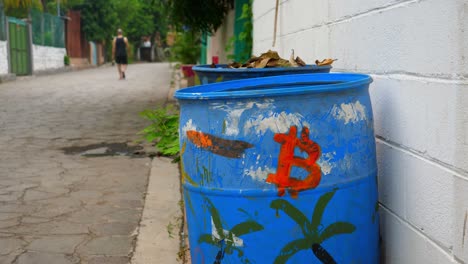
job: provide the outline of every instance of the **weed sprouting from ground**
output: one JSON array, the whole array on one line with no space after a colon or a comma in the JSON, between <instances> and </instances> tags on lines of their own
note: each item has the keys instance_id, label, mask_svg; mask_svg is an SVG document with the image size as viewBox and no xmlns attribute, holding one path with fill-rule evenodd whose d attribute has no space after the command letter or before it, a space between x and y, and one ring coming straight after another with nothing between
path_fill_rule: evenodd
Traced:
<instances>
[{"instance_id":1,"label":"weed sprouting from ground","mask_svg":"<svg viewBox=\"0 0 468 264\"><path fill-rule=\"evenodd\" d=\"M151 122L151 124L138 133L142 135L142 139L154 144L159 153L164 156L169 156L174 158L174 162L179 162L179 153L180 149L179 142L179 113L177 109L171 105L166 106L168 107L162 107L154 109L147 109L140 113L141 117Z\"/></svg>"}]
</instances>

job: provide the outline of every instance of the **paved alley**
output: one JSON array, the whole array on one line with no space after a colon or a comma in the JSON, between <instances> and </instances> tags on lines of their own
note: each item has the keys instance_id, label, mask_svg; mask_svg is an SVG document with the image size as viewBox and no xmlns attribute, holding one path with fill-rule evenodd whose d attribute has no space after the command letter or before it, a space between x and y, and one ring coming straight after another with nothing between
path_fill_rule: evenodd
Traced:
<instances>
[{"instance_id":1,"label":"paved alley","mask_svg":"<svg viewBox=\"0 0 468 264\"><path fill-rule=\"evenodd\" d=\"M128 263L133 252L137 227L141 217L151 164L151 159L141 154L134 141L139 137L135 134L147 124L137 115L140 111L164 103L168 94L171 71L168 64L137 64L128 66L127 81L119 81L115 66L26 79L0 85L0 263L29 264L35 263L58 264L78 263L111 264Z\"/></svg>"}]
</instances>

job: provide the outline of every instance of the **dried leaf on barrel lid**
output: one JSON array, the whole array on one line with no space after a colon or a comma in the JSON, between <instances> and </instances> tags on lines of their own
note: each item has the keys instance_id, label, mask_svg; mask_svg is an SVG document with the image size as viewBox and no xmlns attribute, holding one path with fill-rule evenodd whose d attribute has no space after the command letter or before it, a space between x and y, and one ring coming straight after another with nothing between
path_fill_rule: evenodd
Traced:
<instances>
[{"instance_id":1,"label":"dried leaf on barrel lid","mask_svg":"<svg viewBox=\"0 0 468 264\"><path fill-rule=\"evenodd\" d=\"M296 63L300 66L306 66L306 64L301 58L297 56L295 60Z\"/></svg>"},{"instance_id":2,"label":"dried leaf on barrel lid","mask_svg":"<svg viewBox=\"0 0 468 264\"><path fill-rule=\"evenodd\" d=\"M250 63L255 62L261 59L262 58L254 56L250 58L245 64L249 64Z\"/></svg>"},{"instance_id":3,"label":"dried leaf on barrel lid","mask_svg":"<svg viewBox=\"0 0 468 264\"><path fill-rule=\"evenodd\" d=\"M252 57L248 60L248 61L241 65L243 66L240 67L245 68L254 68L255 66L255 62L256 62L262 58L254 56Z\"/></svg>"},{"instance_id":4,"label":"dried leaf on barrel lid","mask_svg":"<svg viewBox=\"0 0 468 264\"><path fill-rule=\"evenodd\" d=\"M255 64L255 62L249 62L251 63L246 63L242 65L242 68L254 68Z\"/></svg>"},{"instance_id":5,"label":"dried leaf on barrel lid","mask_svg":"<svg viewBox=\"0 0 468 264\"><path fill-rule=\"evenodd\" d=\"M260 58L263 59L267 58L272 59L278 59L276 60L280 59L280 57L276 51L274 51L268 50L268 52L261 54Z\"/></svg>"},{"instance_id":6,"label":"dried leaf on barrel lid","mask_svg":"<svg viewBox=\"0 0 468 264\"><path fill-rule=\"evenodd\" d=\"M265 58L260 61L257 61L255 64L255 68L265 68L270 60L272 59L270 58Z\"/></svg>"},{"instance_id":7,"label":"dried leaf on barrel lid","mask_svg":"<svg viewBox=\"0 0 468 264\"><path fill-rule=\"evenodd\" d=\"M325 59L321 61L317 60L315 62L317 66L323 66L330 65L335 61L338 59Z\"/></svg>"},{"instance_id":8,"label":"dried leaf on barrel lid","mask_svg":"<svg viewBox=\"0 0 468 264\"><path fill-rule=\"evenodd\" d=\"M214 63L213 62L210 66L210 68L216 68L216 64Z\"/></svg>"},{"instance_id":9,"label":"dried leaf on barrel lid","mask_svg":"<svg viewBox=\"0 0 468 264\"><path fill-rule=\"evenodd\" d=\"M232 68L238 68L242 67L242 64L241 64L237 62L233 62L227 65L229 66L227 67Z\"/></svg>"},{"instance_id":10,"label":"dried leaf on barrel lid","mask_svg":"<svg viewBox=\"0 0 468 264\"><path fill-rule=\"evenodd\" d=\"M279 59L281 60L278 60L278 64L276 65L279 67L291 67L291 66L288 60L283 59Z\"/></svg>"},{"instance_id":11,"label":"dried leaf on barrel lid","mask_svg":"<svg viewBox=\"0 0 468 264\"><path fill-rule=\"evenodd\" d=\"M298 63L294 60L294 49L292 49L292 52L290 57L289 62L292 67L298 67Z\"/></svg>"},{"instance_id":12,"label":"dried leaf on barrel lid","mask_svg":"<svg viewBox=\"0 0 468 264\"><path fill-rule=\"evenodd\" d=\"M278 65L278 61L280 60L271 59L267 64L266 66L269 67L276 67Z\"/></svg>"}]
</instances>

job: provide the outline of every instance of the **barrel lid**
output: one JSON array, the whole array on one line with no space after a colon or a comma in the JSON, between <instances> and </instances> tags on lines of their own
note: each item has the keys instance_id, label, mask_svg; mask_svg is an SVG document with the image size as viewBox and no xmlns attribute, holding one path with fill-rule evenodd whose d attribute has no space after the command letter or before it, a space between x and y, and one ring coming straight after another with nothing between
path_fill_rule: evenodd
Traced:
<instances>
[{"instance_id":1,"label":"barrel lid","mask_svg":"<svg viewBox=\"0 0 468 264\"><path fill-rule=\"evenodd\" d=\"M197 65L192 67L192 70L196 72L213 73L231 74L246 73L262 73L269 72L267 73L276 72L291 72L298 73L302 72L307 73L313 70L317 70L324 71L333 68L329 65L322 66L312 65L308 65L301 67L283 67L261 68L228 68L227 64L218 64L213 69L211 65Z\"/></svg>"},{"instance_id":2,"label":"barrel lid","mask_svg":"<svg viewBox=\"0 0 468 264\"><path fill-rule=\"evenodd\" d=\"M295 95L341 91L360 88L367 88L372 81L372 79L369 75L348 73L318 73L314 74L299 74L245 79L230 81L201 85L183 89L176 91L174 97L180 100L195 100L225 99L240 98L265 97Z\"/></svg>"}]
</instances>

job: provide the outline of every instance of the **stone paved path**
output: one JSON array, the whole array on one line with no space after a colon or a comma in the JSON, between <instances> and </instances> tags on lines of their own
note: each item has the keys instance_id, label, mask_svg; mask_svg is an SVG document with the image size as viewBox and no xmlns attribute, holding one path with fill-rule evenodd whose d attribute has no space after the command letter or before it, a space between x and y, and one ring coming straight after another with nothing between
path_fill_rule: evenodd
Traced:
<instances>
[{"instance_id":1,"label":"stone paved path","mask_svg":"<svg viewBox=\"0 0 468 264\"><path fill-rule=\"evenodd\" d=\"M126 81L118 81L115 67L111 67L33 78L0 85L0 263L30 264L109 263L115 264L128 263L133 250L136 231L142 212L150 167L150 159L145 157L109 156L87 157L75 152L64 154L63 147L80 147L102 143L132 143L137 139L136 132L145 126L145 122L137 116L139 112L166 100L170 79L169 64L138 64L129 66ZM92 153L102 154L105 148L99 148Z\"/></svg>"}]
</instances>

